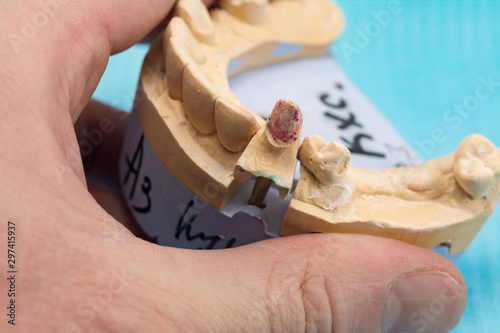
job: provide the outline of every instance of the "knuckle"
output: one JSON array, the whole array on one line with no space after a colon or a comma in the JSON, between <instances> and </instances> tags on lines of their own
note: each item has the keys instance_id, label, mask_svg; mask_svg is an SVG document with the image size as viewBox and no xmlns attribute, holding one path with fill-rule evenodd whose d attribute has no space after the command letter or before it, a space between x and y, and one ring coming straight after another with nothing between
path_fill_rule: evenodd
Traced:
<instances>
[{"instance_id":1,"label":"knuckle","mask_svg":"<svg viewBox=\"0 0 500 333\"><path fill-rule=\"evenodd\" d=\"M298 254L287 260L281 260L275 266L268 279L267 288L267 293L269 301L269 312L273 330L290 332L295 331L328 332L332 331L333 292L331 286L335 284L329 274L328 256L319 255L312 250L306 253Z\"/></svg>"}]
</instances>

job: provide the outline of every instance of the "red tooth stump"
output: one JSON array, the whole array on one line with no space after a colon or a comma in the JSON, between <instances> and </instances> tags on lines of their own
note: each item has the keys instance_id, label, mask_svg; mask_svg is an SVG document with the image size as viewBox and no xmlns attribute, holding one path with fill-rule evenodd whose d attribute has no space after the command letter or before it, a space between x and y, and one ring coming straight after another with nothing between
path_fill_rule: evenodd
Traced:
<instances>
[{"instance_id":1,"label":"red tooth stump","mask_svg":"<svg viewBox=\"0 0 500 333\"><path fill-rule=\"evenodd\" d=\"M303 120L303 118L299 107L291 101L280 99L275 105L271 114L268 118L267 126L270 137L277 143L281 145L287 145L295 141L300 138Z\"/></svg>"}]
</instances>

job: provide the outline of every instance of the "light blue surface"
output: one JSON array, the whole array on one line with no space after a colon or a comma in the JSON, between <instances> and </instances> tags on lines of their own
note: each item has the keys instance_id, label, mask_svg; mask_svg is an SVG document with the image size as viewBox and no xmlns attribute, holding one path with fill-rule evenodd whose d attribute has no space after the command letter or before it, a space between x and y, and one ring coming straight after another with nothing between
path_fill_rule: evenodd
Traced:
<instances>
[{"instance_id":1,"label":"light blue surface","mask_svg":"<svg viewBox=\"0 0 500 333\"><path fill-rule=\"evenodd\" d=\"M365 29L374 19L371 12L387 9L389 1L367 0L363 1L339 0L348 22L345 31L334 47L334 52L346 73L389 119L412 146L420 151L419 143L432 138L433 129L442 129L446 136L442 143L436 143L434 148L420 154L425 160L452 152L464 137L473 133L482 133L500 147L500 86L471 113L468 119L463 118L460 123L447 123L443 118L446 112L455 105L474 95L479 76L486 78L491 75L493 80L500 83L500 1L449 0L419 1L401 1L401 13L393 16L391 22L372 38L369 44L349 59L341 48L342 42L354 45L357 29ZM454 332L498 332L500 325L500 209L494 213L461 259L458 265L468 283L469 291L468 305L462 320Z\"/></svg>"},{"instance_id":2,"label":"light blue surface","mask_svg":"<svg viewBox=\"0 0 500 333\"><path fill-rule=\"evenodd\" d=\"M481 101L466 119L464 115L447 122L445 116L454 105L472 101L480 77L487 79L490 75L494 82L500 82L500 1L449 0L443 1L400 1L401 12L392 16L389 23L377 30L373 14L388 8L390 1L368 0L339 0L348 22L345 31L334 47L334 53L350 78L390 120L411 145L421 152L425 160L452 152L464 137L472 133L482 133L500 147L500 85L488 97ZM500 326L500 209L491 217L462 258L458 266L467 280L469 288L469 301L464 317L454 332L496 332ZM141 45L112 58L103 79L94 96L115 106L127 110L131 109L141 62L147 50L147 46ZM371 31L370 41L362 43L355 37L360 32L356 29ZM438 143L431 137L434 130L443 131ZM358 49L348 57L349 45ZM422 149L423 141L427 145Z\"/></svg>"}]
</instances>

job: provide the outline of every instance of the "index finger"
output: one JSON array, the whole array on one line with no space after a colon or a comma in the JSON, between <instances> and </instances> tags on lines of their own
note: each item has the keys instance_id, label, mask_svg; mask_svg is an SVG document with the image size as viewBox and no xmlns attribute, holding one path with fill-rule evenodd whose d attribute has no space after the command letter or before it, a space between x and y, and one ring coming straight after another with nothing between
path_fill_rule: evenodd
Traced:
<instances>
[{"instance_id":1,"label":"index finger","mask_svg":"<svg viewBox=\"0 0 500 333\"><path fill-rule=\"evenodd\" d=\"M89 13L94 15L98 24L103 28L106 33L111 47L111 53L117 53L133 45L142 39L157 26L162 24L166 24L165 18L175 4L176 0L155 0L151 1L137 0L107 1L88 0L82 5ZM216 0L201 0L207 5L213 4Z\"/></svg>"}]
</instances>

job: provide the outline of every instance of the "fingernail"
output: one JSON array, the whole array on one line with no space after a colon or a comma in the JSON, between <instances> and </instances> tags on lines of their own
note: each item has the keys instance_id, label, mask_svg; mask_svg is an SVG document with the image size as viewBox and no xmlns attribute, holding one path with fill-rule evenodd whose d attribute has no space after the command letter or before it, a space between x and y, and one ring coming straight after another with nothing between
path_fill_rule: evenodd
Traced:
<instances>
[{"instance_id":1,"label":"fingernail","mask_svg":"<svg viewBox=\"0 0 500 333\"><path fill-rule=\"evenodd\" d=\"M391 284L385 298L381 313L381 325L380 332L385 333L399 332L397 333L432 332L437 333L450 331L459 321L465 309L467 298L467 291L465 286L461 286L448 273L433 272L409 275L400 277Z\"/></svg>"}]
</instances>

